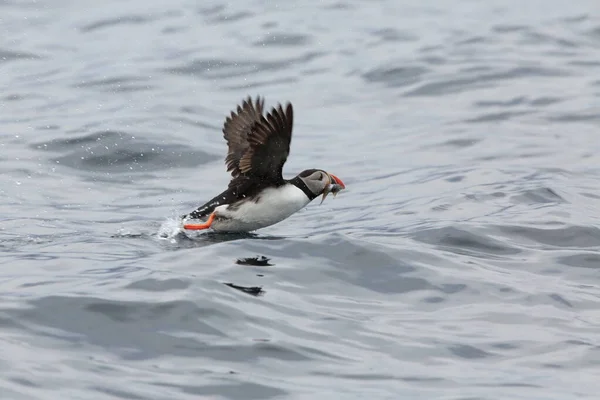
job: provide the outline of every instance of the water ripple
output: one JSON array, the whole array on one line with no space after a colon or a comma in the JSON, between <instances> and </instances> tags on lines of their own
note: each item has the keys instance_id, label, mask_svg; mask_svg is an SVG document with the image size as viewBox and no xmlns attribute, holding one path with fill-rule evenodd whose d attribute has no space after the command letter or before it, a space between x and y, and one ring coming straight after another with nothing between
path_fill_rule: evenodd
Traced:
<instances>
[{"instance_id":1,"label":"water ripple","mask_svg":"<svg viewBox=\"0 0 600 400\"><path fill-rule=\"evenodd\" d=\"M533 1L513 8L503 2L355 2L328 0L312 4L195 2L154 3L106 1L99 4L0 0L4 41L0 48L0 341L2 345L0 389L5 399L151 399L408 398L567 400L597 398L598 267L600 260L600 203L596 106L600 87L600 23L590 2ZM268 107L291 100L294 105L294 138L283 176L290 177L307 168L323 168L343 178L348 190L320 205L318 199L280 224L245 235L182 231L179 216L226 189L230 177L223 162L227 149L221 130L224 117L243 97L264 94Z\"/></svg>"}]
</instances>

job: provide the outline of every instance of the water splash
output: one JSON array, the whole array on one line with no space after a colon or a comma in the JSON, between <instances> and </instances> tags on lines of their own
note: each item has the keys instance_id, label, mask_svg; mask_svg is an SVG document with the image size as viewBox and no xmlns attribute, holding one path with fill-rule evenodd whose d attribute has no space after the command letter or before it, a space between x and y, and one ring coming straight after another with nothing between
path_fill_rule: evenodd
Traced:
<instances>
[{"instance_id":1,"label":"water splash","mask_svg":"<svg viewBox=\"0 0 600 400\"><path fill-rule=\"evenodd\" d=\"M160 239L170 240L171 242L175 242L178 235L183 232L181 221L180 217L170 217L162 223L157 233L157 237Z\"/></svg>"}]
</instances>

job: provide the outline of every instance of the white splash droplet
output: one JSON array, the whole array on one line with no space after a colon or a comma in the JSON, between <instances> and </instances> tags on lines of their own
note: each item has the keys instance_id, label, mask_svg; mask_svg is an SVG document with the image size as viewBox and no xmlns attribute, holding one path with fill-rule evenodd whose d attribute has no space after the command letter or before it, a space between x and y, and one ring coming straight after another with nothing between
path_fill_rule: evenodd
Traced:
<instances>
[{"instance_id":1,"label":"white splash droplet","mask_svg":"<svg viewBox=\"0 0 600 400\"><path fill-rule=\"evenodd\" d=\"M160 227L157 233L158 238L161 239L171 240L173 242L175 237L182 231L182 227L180 218L171 217L164 221Z\"/></svg>"}]
</instances>

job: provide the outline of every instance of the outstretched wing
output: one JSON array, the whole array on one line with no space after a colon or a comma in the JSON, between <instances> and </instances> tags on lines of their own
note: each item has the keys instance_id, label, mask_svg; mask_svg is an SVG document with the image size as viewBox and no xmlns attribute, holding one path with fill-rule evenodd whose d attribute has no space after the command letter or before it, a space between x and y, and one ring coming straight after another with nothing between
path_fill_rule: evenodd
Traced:
<instances>
[{"instance_id":1,"label":"outstretched wing","mask_svg":"<svg viewBox=\"0 0 600 400\"><path fill-rule=\"evenodd\" d=\"M252 99L249 97L243 101L242 105L237 107L237 112L231 112L231 115L226 118L223 128L223 134L228 146L228 153L225 160L227 167L227 172L231 171L232 177L234 178L240 175L239 162L242 157L249 147L248 136L255 124L257 124L262 116L264 105L264 99L257 97L256 101L253 105Z\"/></svg>"},{"instance_id":2,"label":"outstretched wing","mask_svg":"<svg viewBox=\"0 0 600 400\"><path fill-rule=\"evenodd\" d=\"M232 174L231 186L236 181L249 178L279 182L283 180L282 169L288 157L293 125L293 110L292 105L288 103L284 111L281 105L271 110L266 116L262 115L264 100L259 97L253 105L250 98L243 102L242 107L238 106L237 113L233 113L226 119L223 130L229 149L226 159L227 168Z\"/></svg>"}]
</instances>

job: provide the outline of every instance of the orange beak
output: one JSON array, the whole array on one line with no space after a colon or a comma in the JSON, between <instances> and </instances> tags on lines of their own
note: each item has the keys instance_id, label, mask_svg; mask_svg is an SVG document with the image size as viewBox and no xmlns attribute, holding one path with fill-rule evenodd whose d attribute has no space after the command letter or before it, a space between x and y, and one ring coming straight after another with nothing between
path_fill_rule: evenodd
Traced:
<instances>
[{"instance_id":1,"label":"orange beak","mask_svg":"<svg viewBox=\"0 0 600 400\"><path fill-rule=\"evenodd\" d=\"M335 183L339 185L344 189L345 189L345 185L342 181L342 180L338 178L338 177L334 175L329 173L330 176Z\"/></svg>"},{"instance_id":2,"label":"orange beak","mask_svg":"<svg viewBox=\"0 0 600 400\"><path fill-rule=\"evenodd\" d=\"M333 193L334 198L338 192L343 189L345 189L345 185L337 176L328 173L329 178L330 180L330 184L326 185L326 186L323 191L323 196L321 201L321 205L327 196L328 194L329 193ZM335 188L333 185L332 187L332 182L335 182Z\"/></svg>"}]
</instances>

